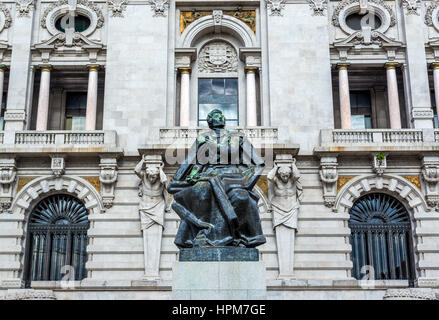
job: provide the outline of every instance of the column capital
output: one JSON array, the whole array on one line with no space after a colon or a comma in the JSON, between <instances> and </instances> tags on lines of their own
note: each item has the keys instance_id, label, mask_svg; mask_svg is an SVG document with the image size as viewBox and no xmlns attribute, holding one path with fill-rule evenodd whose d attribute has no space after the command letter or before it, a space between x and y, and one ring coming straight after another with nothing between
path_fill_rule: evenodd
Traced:
<instances>
[{"instance_id":1,"label":"column capital","mask_svg":"<svg viewBox=\"0 0 439 320\"><path fill-rule=\"evenodd\" d=\"M190 74L191 72L191 67L178 67L178 70L183 74Z\"/></svg>"},{"instance_id":2,"label":"column capital","mask_svg":"<svg viewBox=\"0 0 439 320\"><path fill-rule=\"evenodd\" d=\"M259 68L255 66L248 66L250 67L245 67L245 73L256 73Z\"/></svg>"},{"instance_id":3,"label":"column capital","mask_svg":"<svg viewBox=\"0 0 439 320\"><path fill-rule=\"evenodd\" d=\"M346 70L350 67L351 63L337 63L336 66L339 70Z\"/></svg>"},{"instance_id":4,"label":"column capital","mask_svg":"<svg viewBox=\"0 0 439 320\"><path fill-rule=\"evenodd\" d=\"M433 70L439 69L439 62L432 62L430 65Z\"/></svg>"},{"instance_id":5,"label":"column capital","mask_svg":"<svg viewBox=\"0 0 439 320\"><path fill-rule=\"evenodd\" d=\"M100 65L96 64L88 64L87 67L89 71L98 71L100 67Z\"/></svg>"},{"instance_id":6,"label":"column capital","mask_svg":"<svg viewBox=\"0 0 439 320\"><path fill-rule=\"evenodd\" d=\"M400 64L397 62L388 62L384 64L385 69L396 69L396 66L397 68Z\"/></svg>"},{"instance_id":7,"label":"column capital","mask_svg":"<svg viewBox=\"0 0 439 320\"><path fill-rule=\"evenodd\" d=\"M45 71L50 72L52 69L52 65L39 65L39 69L40 67L41 71Z\"/></svg>"}]
</instances>

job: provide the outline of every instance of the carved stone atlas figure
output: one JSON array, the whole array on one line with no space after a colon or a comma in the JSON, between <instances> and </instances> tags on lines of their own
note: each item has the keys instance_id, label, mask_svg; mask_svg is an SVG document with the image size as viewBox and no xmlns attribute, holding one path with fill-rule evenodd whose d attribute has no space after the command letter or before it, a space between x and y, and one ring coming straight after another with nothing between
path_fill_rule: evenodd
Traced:
<instances>
[{"instance_id":1,"label":"carved stone atlas figure","mask_svg":"<svg viewBox=\"0 0 439 320\"><path fill-rule=\"evenodd\" d=\"M200 135L192 147L187 157L174 176L168 187L168 192L174 195L174 201L172 207L182 220L176 236L175 243L179 248L232 246L253 248L266 242L262 232L258 208L259 196L252 191L264 167L263 162L244 135L236 131L224 129L226 119L220 110L214 109L208 114L207 119L210 131Z\"/></svg>"}]
</instances>

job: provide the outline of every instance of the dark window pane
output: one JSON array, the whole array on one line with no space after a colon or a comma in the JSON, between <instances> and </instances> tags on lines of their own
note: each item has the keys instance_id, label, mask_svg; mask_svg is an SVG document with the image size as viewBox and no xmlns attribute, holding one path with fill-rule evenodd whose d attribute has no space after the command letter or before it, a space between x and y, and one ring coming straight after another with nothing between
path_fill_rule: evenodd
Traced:
<instances>
[{"instance_id":1,"label":"dark window pane","mask_svg":"<svg viewBox=\"0 0 439 320\"><path fill-rule=\"evenodd\" d=\"M361 20L363 19L364 15L360 15L359 13L355 13L350 15L346 18L346 23L351 29L356 30L361 30ZM364 22L365 26L373 26L372 29L378 29L381 25L381 21L379 17L375 15L370 15L369 13L368 17L369 16Z\"/></svg>"},{"instance_id":2,"label":"dark window pane","mask_svg":"<svg viewBox=\"0 0 439 320\"><path fill-rule=\"evenodd\" d=\"M74 24L75 32L82 32L86 30L90 25L90 20L89 18L82 15L78 15L74 17ZM59 17L55 23L55 28L62 32L66 32L61 24L61 20L64 18L63 17ZM70 23L67 19L66 23Z\"/></svg>"},{"instance_id":3,"label":"dark window pane","mask_svg":"<svg viewBox=\"0 0 439 320\"><path fill-rule=\"evenodd\" d=\"M218 109L222 111L229 126L238 126L238 89L237 87L238 83L237 79L226 79L222 78L220 79L199 79L199 91L198 100L199 108L198 113L199 125L203 126L207 125L206 119L208 113L214 109Z\"/></svg>"},{"instance_id":4,"label":"dark window pane","mask_svg":"<svg viewBox=\"0 0 439 320\"><path fill-rule=\"evenodd\" d=\"M224 79L212 79L212 93L215 95L224 95Z\"/></svg>"},{"instance_id":5,"label":"dark window pane","mask_svg":"<svg viewBox=\"0 0 439 320\"><path fill-rule=\"evenodd\" d=\"M228 95L238 95L238 83L237 79L226 79L225 82L225 94Z\"/></svg>"},{"instance_id":6,"label":"dark window pane","mask_svg":"<svg viewBox=\"0 0 439 320\"><path fill-rule=\"evenodd\" d=\"M68 92L66 98L66 110L74 110L81 109L86 110L87 100L87 93L83 92Z\"/></svg>"}]
</instances>

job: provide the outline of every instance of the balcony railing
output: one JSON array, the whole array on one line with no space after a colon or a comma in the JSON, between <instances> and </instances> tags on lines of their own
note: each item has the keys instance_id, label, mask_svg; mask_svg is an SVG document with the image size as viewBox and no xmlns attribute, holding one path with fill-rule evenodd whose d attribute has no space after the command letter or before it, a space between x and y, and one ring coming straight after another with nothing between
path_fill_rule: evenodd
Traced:
<instances>
[{"instance_id":1,"label":"balcony railing","mask_svg":"<svg viewBox=\"0 0 439 320\"><path fill-rule=\"evenodd\" d=\"M320 143L320 147L326 148L339 147L412 147L417 148L426 147L434 147L439 146L439 129L370 129L358 130L354 129L350 130L340 129L326 129L321 130Z\"/></svg>"},{"instance_id":2,"label":"balcony railing","mask_svg":"<svg viewBox=\"0 0 439 320\"><path fill-rule=\"evenodd\" d=\"M116 131L105 131L101 130L89 131L53 131L50 130L46 131L4 131L0 133L0 147L5 148L9 147L20 148L30 148L30 151L35 151L31 149L44 147L47 148L79 148L116 147Z\"/></svg>"},{"instance_id":3,"label":"balcony railing","mask_svg":"<svg viewBox=\"0 0 439 320\"><path fill-rule=\"evenodd\" d=\"M173 127L171 128L162 128L159 133L160 143L165 144L171 144L176 142L189 143L193 143L200 133L210 130L206 127L188 128L183 128ZM278 140L278 129L270 127L254 127L250 128L229 128L234 129L246 135L251 141L255 143L260 142L267 142L269 141L274 142Z\"/></svg>"}]
</instances>

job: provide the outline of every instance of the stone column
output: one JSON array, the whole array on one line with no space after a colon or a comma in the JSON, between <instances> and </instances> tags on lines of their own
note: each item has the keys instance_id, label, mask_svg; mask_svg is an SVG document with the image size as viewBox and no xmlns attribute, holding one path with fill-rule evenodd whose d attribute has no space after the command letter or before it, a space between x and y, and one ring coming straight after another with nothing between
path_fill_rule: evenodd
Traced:
<instances>
[{"instance_id":1,"label":"stone column","mask_svg":"<svg viewBox=\"0 0 439 320\"><path fill-rule=\"evenodd\" d=\"M340 105L341 127L343 129L351 129L351 112L350 95L348 75L348 68L349 64L338 64L337 66L339 70L339 95Z\"/></svg>"},{"instance_id":2,"label":"stone column","mask_svg":"<svg viewBox=\"0 0 439 320\"><path fill-rule=\"evenodd\" d=\"M423 10L420 5L425 1L413 0L404 0L400 17L398 18L405 26L402 32L404 33L403 38L405 39L406 65L404 65L408 70L406 77L404 79L406 86L410 88L406 93L406 102L411 108L411 119L414 128L433 128L433 113L431 107L430 92L428 76L428 66L426 62L425 40L423 36L426 25Z\"/></svg>"},{"instance_id":3,"label":"stone column","mask_svg":"<svg viewBox=\"0 0 439 320\"><path fill-rule=\"evenodd\" d=\"M2 64L1 66L0 64L0 106L1 108L3 97L4 79L4 72L6 68L6 66Z\"/></svg>"},{"instance_id":4,"label":"stone column","mask_svg":"<svg viewBox=\"0 0 439 320\"><path fill-rule=\"evenodd\" d=\"M256 67L245 67L246 77L246 99L247 109L246 107L247 113L247 126L257 126L257 115L256 92L256 71L259 69Z\"/></svg>"},{"instance_id":5,"label":"stone column","mask_svg":"<svg viewBox=\"0 0 439 320\"><path fill-rule=\"evenodd\" d=\"M433 70L434 86L434 91L436 107L436 111L439 118L439 62L435 62L431 64Z\"/></svg>"},{"instance_id":6,"label":"stone column","mask_svg":"<svg viewBox=\"0 0 439 320\"><path fill-rule=\"evenodd\" d=\"M179 69L181 73L181 83L180 106L180 126L185 127L189 126L190 116L190 77L191 67L183 67Z\"/></svg>"},{"instance_id":7,"label":"stone column","mask_svg":"<svg viewBox=\"0 0 439 320\"><path fill-rule=\"evenodd\" d=\"M49 107L50 85L50 79L51 65L42 65L41 68L41 74L39 94L38 103L38 108L36 126L36 130L47 130L48 117Z\"/></svg>"},{"instance_id":8,"label":"stone column","mask_svg":"<svg viewBox=\"0 0 439 320\"><path fill-rule=\"evenodd\" d=\"M88 65L89 73L88 87L87 98L86 121L85 128L87 130L95 130L96 128L97 105L98 85L98 75L99 65Z\"/></svg>"},{"instance_id":9,"label":"stone column","mask_svg":"<svg viewBox=\"0 0 439 320\"><path fill-rule=\"evenodd\" d=\"M390 62L385 64L386 71L387 77L387 83L388 101L389 107L390 125L391 129L400 129L401 127L400 107L399 100L399 95L397 83L396 71L396 67L399 64L394 62Z\"/></svg>"}]
</instances>

